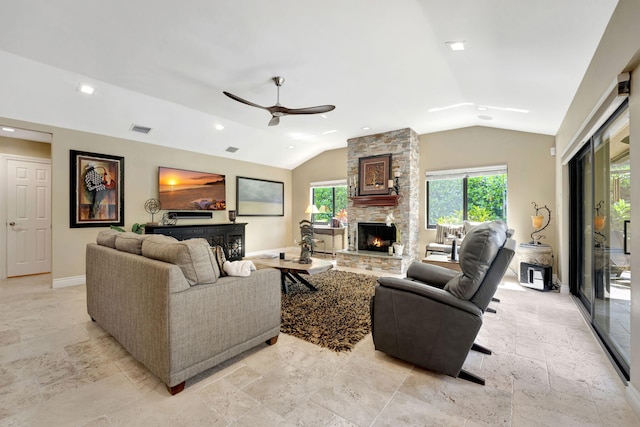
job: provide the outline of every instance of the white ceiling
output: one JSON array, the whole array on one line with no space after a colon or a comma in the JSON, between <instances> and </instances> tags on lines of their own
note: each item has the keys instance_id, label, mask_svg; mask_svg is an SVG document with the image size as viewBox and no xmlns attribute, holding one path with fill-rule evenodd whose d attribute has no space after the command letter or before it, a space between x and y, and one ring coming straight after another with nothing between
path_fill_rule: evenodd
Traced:
<instances>
[{"instance_id":1,"label":"white ceiling","mask_svg":"<svg viewBox=\"0 0 640 427\"><path fill-rule=\"evenodd\" d=\"M326 0L322 1L276 0L225 1L221 0L86 0L0 0L0 116L130 139L290 169L326 150L345 146L349 138L410 127L420 134L477 125L555 135L616 5L617 0ZM269 112L233 101L222 94L223 89L265 107L275 104L276 90L270 78L278 74L287 78L279 97L283 105L292 108L331 104L337 107L324 118L316 115L282 117L279 127L268 127ZM444 42L465 40L466 51L450 52ZM95 95L88 96L76 91L80 83L95 85ZM132 123L153 128L148 136L130 131ZM481 112L477 106L522 109L527 113L491 108ZM240 148L234 155L225 151L229 145ZM459 104L464 105L434 112L428 110ZM225 130L217 131L214 124L223 124Z\"/></svg>"}]
</instances>

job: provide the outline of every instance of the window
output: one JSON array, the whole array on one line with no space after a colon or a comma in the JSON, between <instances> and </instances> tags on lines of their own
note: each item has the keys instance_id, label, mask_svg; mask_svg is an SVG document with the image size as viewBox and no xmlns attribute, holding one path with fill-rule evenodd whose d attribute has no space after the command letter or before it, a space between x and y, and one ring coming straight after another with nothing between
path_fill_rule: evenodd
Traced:
<instances>
[{"instance_id":1,"label":"window","mask_svg":"<svg viewBox=\"0 0 640 427\"><path fill-rule=\"evenodd\" d=\"M463 220L478 221L484 221L500 219L506 220L507 212L507 169L505 165L501 166L478 168L463 170L455 170L431 172L426 173L426 208L427 228L435 228L436 224L461 224Z\"/></svg>"},{"instance_id":2,"label":"window","mask_svg":"<svg viewBox=\"0 0 640 427\"><path fill-rule=\"evenodd\" d=\"M347 189L345 181L336 181L338 182L311 183L312 197L312 202L320 212L312 215L312 222L329 222L334 217L340 217L343 213L346 219L347 197Z\"/></svg>"}]
</instances>

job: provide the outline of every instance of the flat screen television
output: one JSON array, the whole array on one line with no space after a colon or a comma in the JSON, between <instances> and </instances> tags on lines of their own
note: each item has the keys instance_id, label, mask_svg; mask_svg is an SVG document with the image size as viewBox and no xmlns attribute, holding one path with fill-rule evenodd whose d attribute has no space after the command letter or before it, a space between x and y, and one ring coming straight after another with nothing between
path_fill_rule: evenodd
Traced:
<instances>
[{"instance_id":1,"label":"flat screen television","mask_svg":"<svg viewBox=\"0 0 640 427\"><path fill-rule=\"evenodd\" d=\"M165 167L160 166L159 171L159 198L162 210L226 210L226 186L225 175Z\"/></svg>"}]
</instances>

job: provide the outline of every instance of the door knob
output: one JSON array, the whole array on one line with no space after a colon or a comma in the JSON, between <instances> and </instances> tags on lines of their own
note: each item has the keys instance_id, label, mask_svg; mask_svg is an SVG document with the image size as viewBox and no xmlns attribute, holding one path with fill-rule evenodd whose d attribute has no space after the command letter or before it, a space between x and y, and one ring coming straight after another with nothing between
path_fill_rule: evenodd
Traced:
<instances>
[{"instance_id":1,"label":"door knob","mask_svg":"<svg viewBox=\"0 0 640 427\"><path fill-rule=\"evenodd\" d=\"M10 226L15 226L16 224L16 223L12 221L12 222L9 223Z\"/></svg>"}]
</instances>

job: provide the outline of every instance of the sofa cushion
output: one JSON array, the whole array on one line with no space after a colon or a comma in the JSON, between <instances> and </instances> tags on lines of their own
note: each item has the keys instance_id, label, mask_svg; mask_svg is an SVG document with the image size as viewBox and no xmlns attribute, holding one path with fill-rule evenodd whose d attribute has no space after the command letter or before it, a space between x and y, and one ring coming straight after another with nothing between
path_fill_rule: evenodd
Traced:
<instances>
[{"instance_id":1,"label":"sofa cushion","mask_svg":"<svg viewBox=\"0 0 640 427\"><path fill-rule=\"evenodd\" d=\"M214 246L213 250L220 275L221 276L227 276L227 274L225 270L224 269L224 263L226 262L226 258L223 247L221 246Z\"/></svg>"},{"instance_id":2,"label":"sofa cushion","mask_svg":"<svg viewBox=\"0 0 640 427\"><path fill-rule=\"evenodd\" d=\"M121 251L139 255L142 253L141 250L143 240L148 236L135 233L131 232L117 232L117 234L115 237L115 248Z\"/></svg>"},{"instance_id":3,"label":"sofa cushion","mask_svg":"<svg viewBox=\"0 0 640 427\"><path fill-rule=\"evenodd\" d=\"M147 239L143 241L142 248L142 253L145 257L162 261L174 264L180 267L185 277L191 286L206 283L214 283L218 277L212 263L216 262L213 257L207 240L203 238L192 239L172 242L159 239Z\"/></svg>"},{"instance_id":4,"label":"sofa cushion","mask_svg":"<svg viewBox=\"0 0 640 427\"><path fill-rule=\"evenodd\" d=\"M452 279L445 285L444 289L461 299L468 300L473 297L481 284L489 268L493 262L498 252L505 242L507 237L507 227L505 223L501 221L494 221L480 224L472 228L470 232L466 234L459 251L459 263L462 274L457 276Z\"/></svg>"},{"instance_id":5,"label":"sofa cushion","mask_svg":"<svg viewBox=\"0 0 640 427\"><path fill-rule=\"evenodd\" d=\"M104 246L115 249L116 248L115 243L116 238L121 232L117 230L113 229L107 229L99 232L96 238L96 243L99 245Z\"/></svg>"},{"instance_id":6,"label":"sofa cushion","mask_svg":"<svg viewBox=\"0 0 640 427\"><path fill-rule=\"evenodd\" d=\"M436 224L436 238L435 243L444 244L446 239L448 235L454 235L460 237L464 234L464 229L463 225Z\"/></svg>"}]
</instances>

